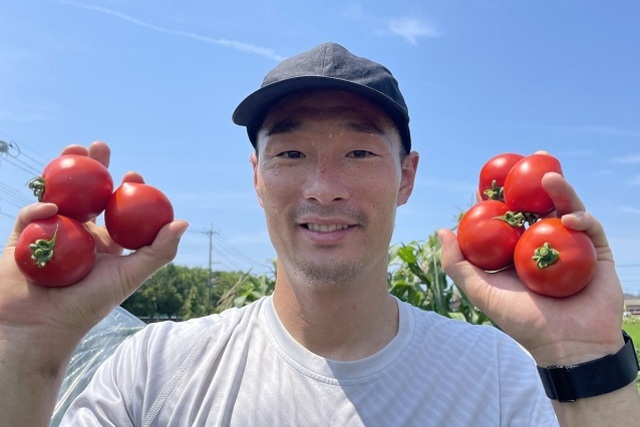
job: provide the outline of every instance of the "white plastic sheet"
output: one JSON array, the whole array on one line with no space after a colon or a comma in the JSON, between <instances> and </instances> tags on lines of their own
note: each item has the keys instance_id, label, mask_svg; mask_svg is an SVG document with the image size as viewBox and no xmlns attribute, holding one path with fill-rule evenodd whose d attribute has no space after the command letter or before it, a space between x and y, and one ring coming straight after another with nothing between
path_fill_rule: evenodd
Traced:
<instances>
[{"instance_id":1,"label":"white plastic sheet","mask_svg":"<svg viewBox=\"0 0 640 427\"><path fill-rule=\"evenodd\" d=\"M57 427L70 404L87 385L98 367L111 355L120 344L144 327L146 324L121 307L118 307L87 333L78 346L73 355L64 378L59 392L50 427Z\"/></svg>"}]
</instances>

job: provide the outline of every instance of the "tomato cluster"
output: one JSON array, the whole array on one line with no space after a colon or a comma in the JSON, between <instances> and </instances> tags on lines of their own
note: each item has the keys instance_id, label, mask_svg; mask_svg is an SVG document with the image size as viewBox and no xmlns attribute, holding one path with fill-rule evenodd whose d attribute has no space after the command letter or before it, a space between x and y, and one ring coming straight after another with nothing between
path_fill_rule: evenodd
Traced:
<instances>
[{"instance_id":1,"label":"tomato cluster","mask_svg":"<svg viewBox=\"0 0 640 427\"><path fill-rule=\"evenodd\" d=\"M593 243L585 232L573 230L564 226L559 218L548 217L554 210L553 202L542 186L542 177L549 172L563 174L560 162L553 156L541 153L525 156L515 153L503 153L489 159L481 168L478 189L481 200L464 213L458 225L457 238L462 253L469 262L486 271L494 272L513 267L526 287L539 294L554 297L568 297L581 291L592 279L595 272L597 256Z\"/></svg>"},{"instance_id":2,"label":"tomato cluster","mask_svg":"<svg viewBox=\"0 0 640 427\"><path fill-rule=\"evenodd\" d=\"M143 183L123 182L115 191L112 178L106 167L96 160L84 155L68 154L57 157L45 166L42 175L31 180L28 184L39 201L57 204L58 212L52 217L34 221L26 226L19 237L14 254L16 264L24 275L35 284L50 287L68 286L82 279L93 267L96 255L96 245L92 236L82 224L95 218L104 212L106 229L113 241L126 249L136 250L152 243L161 228L173 220L173 208L168 198L157 188Z\"/></svg>"}]
</instances>

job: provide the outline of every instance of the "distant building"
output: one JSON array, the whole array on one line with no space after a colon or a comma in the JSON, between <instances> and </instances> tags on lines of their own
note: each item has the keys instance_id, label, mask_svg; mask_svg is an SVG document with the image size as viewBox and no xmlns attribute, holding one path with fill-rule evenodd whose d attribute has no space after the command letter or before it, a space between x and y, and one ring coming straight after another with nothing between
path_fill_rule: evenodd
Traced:
<instances>
[{"instance_id":1,"label":"distant building","mask_svg":"<svg viewBox=\"0 0 640 427\"><path fill-rule=\"evenodd\" d=\"M640 298L625 298L625 313L628 313L632 315L640 315Z\"/></svg>"}]
</instances>

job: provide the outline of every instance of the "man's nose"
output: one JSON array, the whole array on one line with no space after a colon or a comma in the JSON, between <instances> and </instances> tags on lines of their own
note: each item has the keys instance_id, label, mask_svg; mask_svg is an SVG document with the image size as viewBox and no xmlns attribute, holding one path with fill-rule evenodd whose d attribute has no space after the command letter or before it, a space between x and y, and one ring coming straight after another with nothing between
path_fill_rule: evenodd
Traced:
<instances>
[{"instance_id":1,"label":"man's nose","mask_svg":"<svg viewBox=\"0 0 640 427\"><path fill-rule=\"evenodd\" d=\"M349 199L349 185L347 178L348 174L346 174L340 162L327 157L321 157L312 166L313 170L307 176L304 191L304 197L310 200L313 200L321 204L329 204L338 201Z\"/></svg>"}]
</instances>

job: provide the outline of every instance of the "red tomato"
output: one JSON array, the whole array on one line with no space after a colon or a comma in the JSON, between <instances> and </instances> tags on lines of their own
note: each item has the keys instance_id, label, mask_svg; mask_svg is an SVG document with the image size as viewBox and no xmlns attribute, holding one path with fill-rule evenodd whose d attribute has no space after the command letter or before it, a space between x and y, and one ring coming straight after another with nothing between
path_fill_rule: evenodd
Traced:
<instances>
[{"instance_id":1,"label":"red tomato","mask_svg":"<svg viewBox=\"0 0 640 427\"><path fill-rule=\"evenodd\" d=\"M82 222L89 221L102 213L113 190L113 182L110 174L106 167L96 160L87 156L70 154L61 156L48 163L44 169L41 177L37 177L31 180L28 185L33 191L39 201L53 203L58 206L58 214L70 217Z\"/></svg>"},{"instance_id":2,"label":"red tomato","mask_svg":"<svg viewBox=\"0 0 640 427\"><path fill-rule=\"evenodd\" d=\"M80 280L92 269L96 254L96 246L92 235L85 229L81 223L71 218L55 214L53 217L34 221L27 225L21 234L16 245L14 257L18 267L27 278L36 284L47 287L58 287L70 285Z\"/></svg>"},{"instance_id":3,"label":"red tomato","mask_svg":"<svg viewBox=\"0 0 640 427\"><path fill-rule=\"evenodd\" d=\"M133 182L124 182L113 194L107 204L105 211L105 223L108 233L115 242L127 249L135 250L152 243L160 229L165 225L173 220L173 208L168 198L158 189L150 185Z\"/></svg>"},{"instance_id":4,"label":"red tomato","mask_svg":"<svg viewBox=\"0 0 640 427\"><path fill-rule=\"evenodd\" d=\"M466 259L477 267L489 271L494 271L510 266L513 262L513 255L516 244L524 231L523 223L521 218L511 218L511 223L507 221L511 215L506 204L495 200L487 200L478 203L469 209L463 216L458 225L457 237L460 248Z\"/></svg>"},{"instance_id":5,"label":"red tomato","mask_svg":"<svg viewBox=\"0 0 640 427\"><path fill-rule=\"evenodd\" d=\"M541 181L545 173L550 172L557 172L562 174L561 163L554 157L547 154L533 154L522 159L512 167L506 178L504 185L504 200L511 210L519 212L533 213L541 216L547 214L553 210L554 206L551 199L543 188Z\"/></svg>"},{"instance_id":6,"label":"red tomato","mask_svg":"<svg viewBox=\"0 0 640 427\"><path fill-rule=\"evenodd\" d=\"M585 232L573 230L564 226L559 218L547 218L536 222L527 229L516 246L514 258L516 270L520 278L527 288L539 294L554 297L568 297L579 292L589 284L595 273L597 261L597 256L594 245L589 237Z\"/></svg>"},{"instance_id":7,"label":"red tomato","mask_svg":"<svg viewBox=\"0 0 640 427\"><path fill-rule=\"evenodd\" d=\"M483 200L491 199L494 200L504 200L503 193L503 187L507 175L513 166L520 160L524 158L524 155L513 153L502 153L493 157L486 162L481 169L479 177L479 192Z\"/></svg>"}]
</instances>

